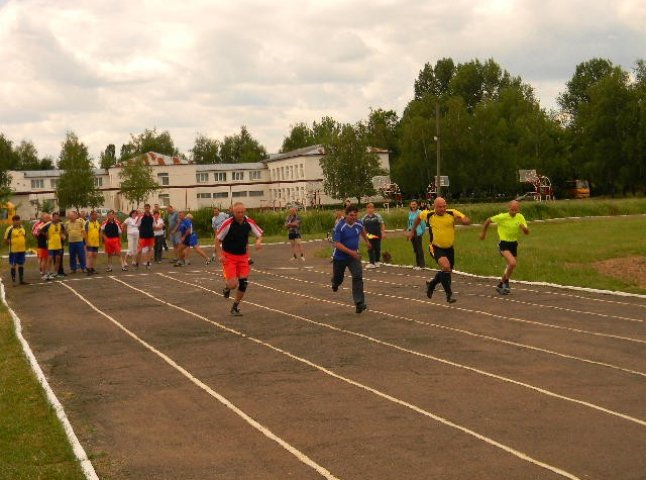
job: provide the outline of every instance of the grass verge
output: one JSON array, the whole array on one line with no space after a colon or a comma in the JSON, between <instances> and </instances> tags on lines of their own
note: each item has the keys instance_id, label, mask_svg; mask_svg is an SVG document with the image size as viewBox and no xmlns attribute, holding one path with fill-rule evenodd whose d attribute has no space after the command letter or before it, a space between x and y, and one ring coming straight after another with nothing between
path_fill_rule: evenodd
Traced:
<instances>
[{"instance_id":1,"label":"grass verge","mask_svg":"<svg viewBox=\"0 0 646 480\"><path fill-rule=\"evenodd\" d=\"M0 457L0 479L23 480L83 480L85 477L73 454L71 446L55 413L46 400L45 394L30 368L15 333L12 320L5 306L0 306L0 419Z\"/></svg>"}]
</instances>

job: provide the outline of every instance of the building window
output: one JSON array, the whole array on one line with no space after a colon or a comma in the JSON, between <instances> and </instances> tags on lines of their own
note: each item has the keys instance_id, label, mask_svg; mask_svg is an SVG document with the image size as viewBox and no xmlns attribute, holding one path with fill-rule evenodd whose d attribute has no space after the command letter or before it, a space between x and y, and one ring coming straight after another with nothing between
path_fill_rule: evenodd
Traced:
<instances>
[{"instance_id":1,"label":"building window","mask_svg":"<svg viewBox=\"0 0 646 480\"><path fill-rule=\"evenodd\" d=\"M228 192L214 192L213 194L213 198L228 198Z\"/></svg>"},{"instance_id":2,"label":"building window","mask_svg":"<svg viewBox=\"0 0 646 480\"><path fill-rule=\"evenodd\" d=\"M98 188L103 186L103 178L101 177L94 177L94 186Z\"/></svg>"},{"instance_id":3,"label":"building window","mask_svg":"<svg viewBox=\"0 0 646 480\"><path fill-rule=\"evenodd\" d=\"M157 175L158 183L163 186L168 186L169 184L169 174L167 173L158 173Z\"/></svg>"},{"instance_id":4,"label":"building window","mask_svg":"<svg viewBox=\"0 0 646 480\"><path fill-rule=\"evenodd\" d=\"M239 191L237 192L232 192L232 197L245 197L247 196L247 192L245 191Z\"/></svg>"},{"instance_id":5,"label":"building window","mask_svg":"<svg viewBox=\"0 0 646 480\"><path fill-rule=\"evenodd\" d=\"M32 179L31 182L31 188L34 189L43 189L44 187L44 179Z\"/></svg>"},{"instance_id":6,"label":"building window","mask_svg":"<svg viewBox=\"0 0 646 480\"><path fill-rule=\"evenodd\" d=\"M215 181L226 181L227 179L226 172L214 172Z\"/></svg>"},{"instance_id":7,"label":"building window","mask_svg":"<svg viewBox=\"0 0 646 480\"><path fill-rule=\"evenodd\" d=\"M199 172L197 173L196 174L196 179L197 183L207 183L209 179L208 176L209 178L208 172Z\"/></svg>"},{"instance_id":8,"label":"building window","mask_svg":"<svg viewBox=\"0 0 646 480\"><path fill-rule=\"evenodd\" d=\"M160 206L169 206L170 204L170 198L169 194L159 194L158 197L159 202Z\"/></svg>"},{"instance_id":9,"label":"building window","mask_svg":"<svg viewBox=\"0 0 646 480\"><path fill-rule=\"evenodd\" d=\"M249 191L248 194L249 197L257 197L264 196L264 191Z\"/></svg>"},{"instance_id":10,"label":"building window","mask_svg":"<svg viewBox=\"0 0 646 480\"><path fill-rule=\"evenodd\" d=\"M304 172L304 165L302 164L300 164L300 178L304 178L305 177Z\"/></svg>"},{"instance_id":11,"label":"building window","mask_svg":"<svg viewBox=\"0 0 646 480\"><path fill-rule=\"evenodd\" d=\"M243 180L244 178L244 172L240 171L240 172L233 171L235 172L232 172L232 180Z\"/></svg>"},{"instance_id":12,"label":"building window","mask_svg":"<svg viewBox=\"0 0 646 480\"><path fill-rule=\"evenodd\" d=\"M56 189L58 184L58 179L50 179L50 186L52 189ZM31 184L33 185L33 183ZM33 186L31 187L33 188Z\"/></svg>"},{"instance_id":13,"label":"building window","mask_svg":"<svg viewBox=\"0 0 646 480\"><path fill-rule=\"evenodd\" d=\"M262 175L261 171L251 171L250 174L250 180L261 180Z\"/></svg>"},{"instance_id":14,"label":"building window","mask_svg":"<svg viewBox=\"0 0 646 480\"><path fill-rule=\"evenodd\" d=\"M200 199L210 199L211 197L211 193L209 192L205 192L207 193L197 193L197 198Z\"/></svg>"}]
</instances>

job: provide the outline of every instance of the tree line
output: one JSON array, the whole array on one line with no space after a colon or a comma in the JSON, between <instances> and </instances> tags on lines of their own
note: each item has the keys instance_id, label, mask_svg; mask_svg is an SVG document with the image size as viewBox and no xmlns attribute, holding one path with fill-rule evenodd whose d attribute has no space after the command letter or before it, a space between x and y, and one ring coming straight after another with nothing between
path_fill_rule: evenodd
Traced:
<instances>
[{"instance_id":1,"label":"tree line","mask_svg":"<svg viewBox=\"0 0 646 480\"><path fill-rule=\"evenodd\" d=\"M513 76L492 59L456 63L449 57L423 66L414 82L414 95L400 116L393 110L371 109L367 118L352 124L338 122L328 115L310 124L302 122L292 125L281 146L281 153L317 144L323 145L327 154L320 163L325 175L324 191L336 198L359 197L373 193L370 178L381 173L376 157L367 150L367 145L390 150L391 177L408 196L421 195L435 178L437 146L440 141L441 174L449 176L451 185L448 194L454 198L489 197L517 194L520 188L517 175L518 169L534 169L550 178L557 187L572 179L590 180L594 194L615 195L644 194L646 189L646 62L638 59L630 73L606 59L595 58L579 64L558 99L559 110L548 111L540 106L532 87L517 76ZM198 164L256 162L268 158L266 150L243 125L239 132L219 140L198 133L188 158ZM100 168L107 168L149 151L181 157L169 132L152 128L130 138L117 153L115 144L109 144L99 157ZM34 144L25 139L16 146L0 132L0 194L6 185L6 169L48 169L54 166L53 158L39 158ZM62 168L64 154L62 150L56 166Z\"/></svg>"}]
</instances>

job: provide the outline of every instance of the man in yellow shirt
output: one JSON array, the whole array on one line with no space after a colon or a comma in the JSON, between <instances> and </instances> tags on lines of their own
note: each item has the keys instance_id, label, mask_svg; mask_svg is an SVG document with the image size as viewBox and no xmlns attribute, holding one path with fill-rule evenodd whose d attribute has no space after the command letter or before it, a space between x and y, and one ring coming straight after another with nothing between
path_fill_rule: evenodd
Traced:
<instances>
[{"instance_id":1,"label":"man in yellow shirt","mask_svg":"<svg viewBox=\"0 0 646 480\"><path fill-rule=\"evenodd\" d=\"M87 275L96 274L95 265L100 245L101 233L101 223L98 219L98 212L93 210L90 214L90 219L85 224L84 228L86 244L85 246L87 254Z\"/></svg>"},{"instance_id":2,"label":"man in yellow shirt","mask_svg":"<svg viewBox=\"0 0 646 480\"><path fill-rule=\"evenodd\" d=\"M63 242L66 236L64 227L60 220L60 215L58 212L52 213L52 220L46 224L41 228L41 232L47 236L47 246L49 255L48 268L49 272L47 277L48 281L54 279L58 276L64 276L64 274L59 273L62 267L63 246Z\"/></svg>"},{"instance_id":3,"label":"man in yellow shirt","mask_svg":"<svg viewBox=\"0 0 646 480\"><path fill-rule=\"evenodd\" d=\"M501 294L510 294L509 280L517 264L517 252L519 233L521 231L526 235L530 233L524 216L520 213L520 206L519 202L514 200L509 203L508 212L499 214L489 218L484 223L480 238L483 241L486 237L487 229L491 223L496 223L500 241L498 245L500 253L506 261L506 267L499 283L496 288L497 292Z\"/></svg>"},{"instance_id":4,"label":"man in yellow shirt","mask_svg":"<svg viewBox=\"0 0 646 480\"><path fill-rule=\"evenodd\" d=\"M432 298L435 287L441 283L445 291L447 302L452 303L456 301L452 294L451 281L451 274L454 264L454 254L455 226L456 222L466 225L471 223L471 219L456 209L448 209L446 200L438 196L433 203L433 210L423 210L415 220L411 230L413 231L423 220L429 225L430 245L430 252L440 268L433 279L427 282L427 297Z\"/></svg>"},{"instance_id":5,"label":"man in yellow shirt","mask_svg":"<svg viewBox=\"0 0 646 480\"><path fill-rule=\"evenodd\" d=\"M65 229L67 233L69 252L70 269L72 274L76 273L78 267L79 269L85 272L86 268L85 243L85 220L79 217L79 214L75 211L71 211L68 215L68 219L65 223Z\"/></svg>"},{"instance_id":6,"label":"man in yellow shirt","mask_svg":"<svg viewBox=\"0 0 646 480\"><path fill-rule=\"evenodd\" d=\"M12 218L13 226L8 227L4 237L5 241L9 246L9 261L11 268L11 272L12 282L15 287L16 284L16 266L18 266L19 284L24 285L29 283L24 281L24 268L26 249L26 232L21 223L20 216L14 215Z\"/></svg>"}]
</instances>

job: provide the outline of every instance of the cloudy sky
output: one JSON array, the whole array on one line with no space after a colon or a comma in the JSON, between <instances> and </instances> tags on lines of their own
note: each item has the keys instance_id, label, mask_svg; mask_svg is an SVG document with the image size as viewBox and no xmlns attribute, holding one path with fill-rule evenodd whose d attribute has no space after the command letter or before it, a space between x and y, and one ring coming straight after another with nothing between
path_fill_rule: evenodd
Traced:
<instances>
[{"instance_id":1,"label":"cloudy sky","mask_svg":"<svg viewBox=\"0 0 646 480\"><path fill-rule=\"evenodd\" d=\"M553 108L577 64L595 57L607 58L631 72L637 58L646 58L646 1L642 0L243 0L147 0L0 0L0 131L16 143L25 138L34 142L41 155L58 156L66 130L75 131L96 159L109 142L119 146L148 127L169 131L180 151L188 153L198 132L218 139L238 132L242 124L271 152L277 151L294 122L309 123L326 115L348 123L367 118L370 107L396 110L400 114L413 94L413 82L424 63L451 56L456 62L490 58L534 87L543 108Z\"/></svg>"}]
</instances>

